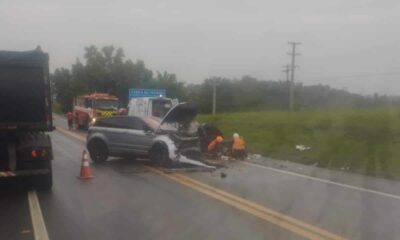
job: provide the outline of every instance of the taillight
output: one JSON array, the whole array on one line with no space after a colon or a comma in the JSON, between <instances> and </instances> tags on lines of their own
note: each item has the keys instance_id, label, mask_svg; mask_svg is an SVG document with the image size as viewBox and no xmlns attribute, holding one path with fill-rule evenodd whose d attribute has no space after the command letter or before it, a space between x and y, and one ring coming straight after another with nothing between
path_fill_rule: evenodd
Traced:
<instances>
[{"instance_id":1,"label":"taillight","mask_svg":"<svg viewBox=\"0 0 400 240\"><path fill-rule=\"evenodd\" d=\"M41 157L46 157L47 153L47 152L44 148L41 153Z\"/></svg>"},{"instance_id":2,"label":"taillight","mask_svg":"<svg viewBox=\"0 0 400 240\"><path fill-rule=\"evenodd\" d=\"M42 157L42 158L47 156L47 151L45 149L39 150L41 149L33 149L31 152L31 157L34 158L38 158Z\"/></svg>"},{"instance_id":3,"label":"taillight","mask_svg":"<svg viewBox=\"0 0 400 240\"><path fill-rule=\"evenodd\" d=\"M38 157L38 153L37 150L33 149L31 152L31 156L34 158L37 158Z\"/></svg>"}]
</instances>

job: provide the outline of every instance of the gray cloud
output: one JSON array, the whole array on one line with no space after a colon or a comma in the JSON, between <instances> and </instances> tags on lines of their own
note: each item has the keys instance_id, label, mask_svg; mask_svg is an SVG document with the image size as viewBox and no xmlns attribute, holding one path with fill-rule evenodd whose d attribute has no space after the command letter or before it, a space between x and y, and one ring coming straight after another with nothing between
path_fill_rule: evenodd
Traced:
<instances>
[{"instance_id":1,"label":"gray cloud","mask_svg":"<svg viewBox=\"0 0 400 240\"><path fill-rule=\"evenodd\" d=\"M272 1L205 0L201 1L174 0L170 1L102 1L98 0L84 1L70 0L25 2L4 0L0 4L0 28L3 32L0 42L2 49L32 49L39 44L51 54L51 69L71 65L79 55L82 59L83 47L92 44L100 45L113 44L124 48L128 57L134 59L143 59L150 68L155 70L175 72L181 80L188 82L201 82L205 77L214 76L239 77L248 74L264 79L282 79L281 66L289 62L287 41L293 40L304 42L298 49L303 54L298 58L299 70L296 78L306 84L320 83L364 93L371 93L375 92L396 94L400 92L399 74L397 70L399 65L400 33L396 30L400 22L399 5L395 0L387 1L360 1L354 0L324 1L314 0L296 1L292 0Z\"/></svg>"}]
</instances>

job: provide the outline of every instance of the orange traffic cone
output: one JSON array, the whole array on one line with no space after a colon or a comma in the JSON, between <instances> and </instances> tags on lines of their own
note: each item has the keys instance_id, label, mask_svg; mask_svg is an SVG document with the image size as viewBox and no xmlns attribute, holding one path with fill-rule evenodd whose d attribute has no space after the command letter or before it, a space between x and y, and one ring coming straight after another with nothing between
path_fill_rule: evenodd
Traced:
<instances>
[{"instance_id":1,"label":"orange traffic cone","mask_svg":"<svg viewBox=\"0 0 400 240\"><path fill-rule=\"evenodd\" d=\"M92 174L91 173L89 161L88 157L87 152L86 150L83 150L82 157L82 161L80 174L79 178L82 179L88 179L93 178Z\"/></svg>"}]
</instances>

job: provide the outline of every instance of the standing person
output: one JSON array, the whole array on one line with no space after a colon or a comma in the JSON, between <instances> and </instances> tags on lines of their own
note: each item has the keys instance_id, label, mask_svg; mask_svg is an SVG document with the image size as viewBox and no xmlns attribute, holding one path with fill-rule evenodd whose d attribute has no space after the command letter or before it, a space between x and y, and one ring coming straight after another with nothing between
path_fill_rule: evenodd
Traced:
<instances>
[{"instance_id":1,"label":"standing person","mask_svg":"<svg viewBox=\"0 0 400 240\"><path fill-rule=\"evenodd\" d=\"M73 125L73 113L70 111L66 113L68 125L69 130L71 130Z\"/></svg>"},{"instance_id":2,"label":"standing person","mask_svg":"<svg viewBox=\"0 0 400 240\"><path fill-rule=\"evenodd\" d=\"M243 138L237 133L234 133L233 136L232 153L232 157L236 159L244 160L246 158L247 154L245 148L245 142Z\"/></svg>"}]
</instances>

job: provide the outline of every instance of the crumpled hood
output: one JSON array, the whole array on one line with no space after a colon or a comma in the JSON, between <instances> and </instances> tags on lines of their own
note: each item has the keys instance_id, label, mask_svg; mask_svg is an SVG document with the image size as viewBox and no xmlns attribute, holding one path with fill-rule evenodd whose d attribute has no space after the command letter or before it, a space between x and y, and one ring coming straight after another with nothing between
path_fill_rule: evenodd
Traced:
<instances>
[{"instance_id":1,"label":"crumpled hood","mask_svg":"<svg viewBox=\"0 0 400 240\"><path fill-rule=\"evenodd\" d=\"M189 103L179 103L170 109L164 117L160 123L160 127L163 123L170 123L189 124L194 119L197 114L197 108L193 105Z\"/></svg>"}]
</instances>

